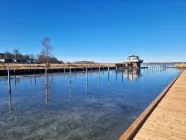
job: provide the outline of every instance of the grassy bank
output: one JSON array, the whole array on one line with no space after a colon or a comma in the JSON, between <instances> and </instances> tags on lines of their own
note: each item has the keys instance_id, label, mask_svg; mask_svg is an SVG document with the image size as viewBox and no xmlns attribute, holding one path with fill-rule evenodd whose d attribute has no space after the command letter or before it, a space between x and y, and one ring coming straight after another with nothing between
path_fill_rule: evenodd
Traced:
<instances>
[{"instance_id":1,"label":"grassy bank","mask_svg":"<svg viewBox=\"0 0 186 140\"><path fill-rule=\"evenodd\" d=\"M177 64L176 63L175 68L186 68L186 64Z\"/></svg>"},{"instance_id":2,"label":"grassy bank","mask_svg":"<svg viewBox=\"0 0 186 140\"><path fill-rule=\"evenodd\" d=\"M10 68L11 69L19 70L20 69L44 69L46 65L44 64L18 64L10 63L12 64L5 63L1 63L0 66L0 70L7 70L8 65ZM54 69L65 68L76 68L91 67L112 67L115 65L113 64L50 64L50 68Z\"/></svg>"}]
</instances>

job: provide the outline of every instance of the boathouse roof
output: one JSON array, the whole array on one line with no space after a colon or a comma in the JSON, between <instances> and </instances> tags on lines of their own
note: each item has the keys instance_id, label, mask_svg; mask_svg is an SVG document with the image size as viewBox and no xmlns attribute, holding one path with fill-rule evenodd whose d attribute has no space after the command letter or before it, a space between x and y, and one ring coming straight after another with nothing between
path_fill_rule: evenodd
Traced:
<instances>
[{"instance_id":1,"label":"boathouse roof","mask_svg":"<svg viewBox=\"0 0 186 140\"><path fill-rule=\"evenodd\" d=\"M127 56L130 57L140 57L135 55L129 55L131 56Z\"/></svg>"}]
</instances>

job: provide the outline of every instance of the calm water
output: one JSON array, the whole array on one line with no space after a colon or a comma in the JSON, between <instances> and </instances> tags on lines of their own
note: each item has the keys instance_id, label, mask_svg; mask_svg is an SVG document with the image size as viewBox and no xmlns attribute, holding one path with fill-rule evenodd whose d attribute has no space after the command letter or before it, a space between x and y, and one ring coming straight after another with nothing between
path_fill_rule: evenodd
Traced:
<instances>
[{"instance_id":1,"label":"calm water","mask_svg":"<svg viewBox=\"0 0 186 140\"><path fill-rule=\"evenodd\" d=\"M110 71L109 78L107 71L100 71L100 81L99 78L99 73L95 71L88 73L88 80L86 80L86 74L82 73L72 73L71 82L69 74L64 75L63 73L53 74L54 75L49 74L48 80L49 82L47 88L45 84L45 78L43 75L31 76L17 76L16 81L13 76L11 79L12 93L8 95L7 83L7 79L3 77L0 78L0 140L117 140L121 135L140 114L160 93L178 74L178 70L169 69L165 70L142 70L140 73L135 71L127 73L127 71L121 72Z\"/></svg>"}]
</instances>

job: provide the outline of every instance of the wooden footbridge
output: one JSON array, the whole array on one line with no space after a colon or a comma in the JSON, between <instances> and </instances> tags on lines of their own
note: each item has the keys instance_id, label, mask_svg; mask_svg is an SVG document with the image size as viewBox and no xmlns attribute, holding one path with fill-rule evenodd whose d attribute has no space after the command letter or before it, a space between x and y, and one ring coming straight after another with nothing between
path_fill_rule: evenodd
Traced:
<instances>
[{"instance_id":1,"label":"wooden footbridge","mask_svg":"<svg viewBox=\"0 0 186 140\"><path fill-rule=\"evenodd\" d=\"M133 123L124 133L120 138L120 140L128 140L132 139L137 140L186 140L186 71L183 71L175 78L159 96L148 106L145 110Z\"/></svg>"}]
</instances>

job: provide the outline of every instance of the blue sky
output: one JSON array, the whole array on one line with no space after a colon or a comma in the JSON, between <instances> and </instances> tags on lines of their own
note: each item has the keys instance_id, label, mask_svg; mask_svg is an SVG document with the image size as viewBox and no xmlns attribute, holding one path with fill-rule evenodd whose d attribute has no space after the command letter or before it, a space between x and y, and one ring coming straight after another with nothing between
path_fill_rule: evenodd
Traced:
<instances>
[{"instance_id":1,"label":"blue sky","mask_svg":"<svg viewBox=\"0 0 186 140\"><path fill-rule=\"evenodd\" d=\"M138 55L147 62L156 61L186 61L186 0L0 0L0 52L11 51L16 48L17 49L24 54L37 54L40 52L42 47L39 41L44 37L48 36L52 38L51 43L54 49L53 51L53 55L64 61L87 60L92 60L98 62L119 62L125 60L127 56L133 54Z\"/></svg>"}]
</instances>

